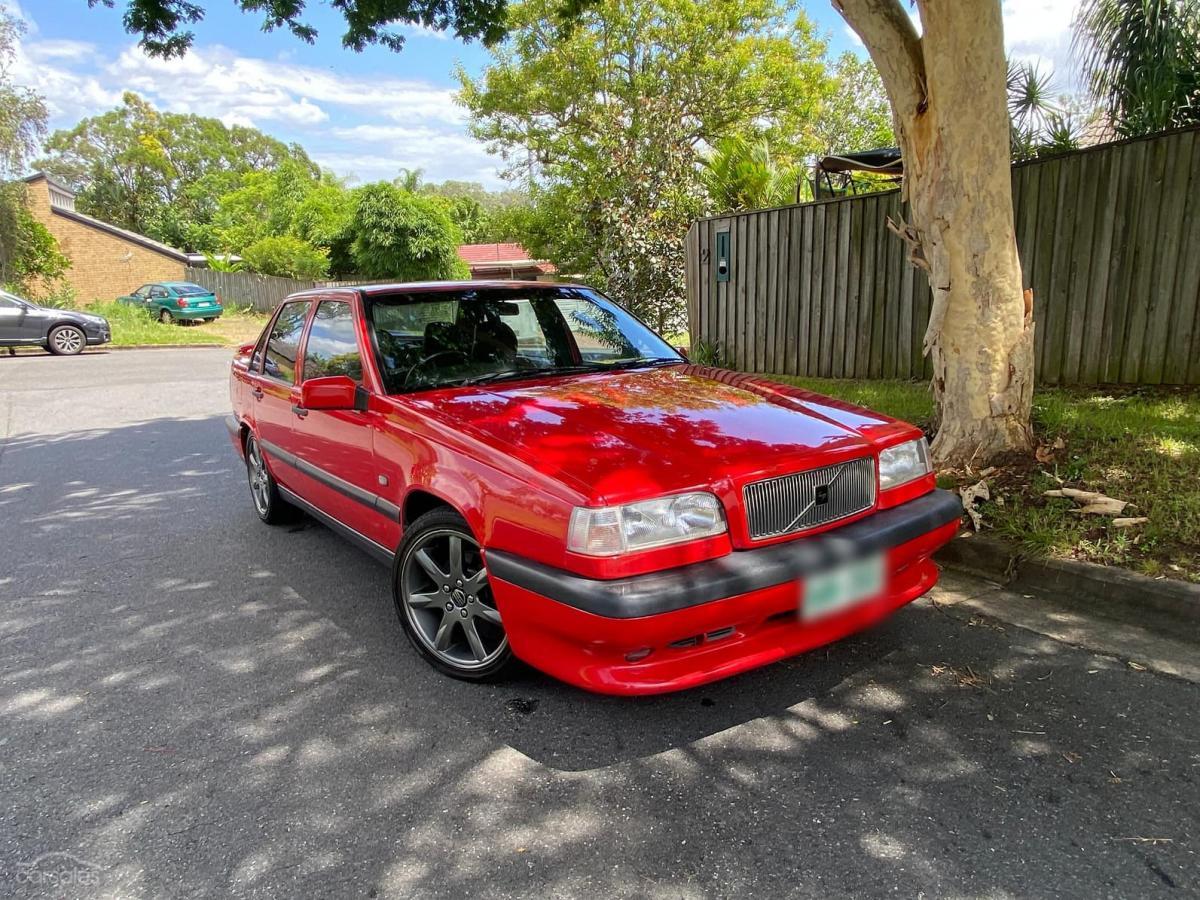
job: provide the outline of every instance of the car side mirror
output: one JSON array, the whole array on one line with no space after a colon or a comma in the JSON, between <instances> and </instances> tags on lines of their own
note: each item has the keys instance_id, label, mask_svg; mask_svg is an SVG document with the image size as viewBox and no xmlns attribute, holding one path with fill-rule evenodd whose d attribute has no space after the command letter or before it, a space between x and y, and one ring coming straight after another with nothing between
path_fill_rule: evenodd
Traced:
<instances>
[{"instance_id":1,"label":"car side mirror","mask_svg":"<svg viewBox=\"0 0 1200 900\"><path fill-rule=\"evenodd\" d=\"M689 356L687 348L681 346L677 346L673 348L682 356L684 360L689 360Z\"/></svg>"},{"instance_id":2,"label":"car side mirror","mask_svg":"<svg viewBox=\"0 0 1200 900\"><path fill-rule=\"evenodd\" d=\"M303 382L301 386L301 405L306 409L329 410L354 410L365 411L367 407L368 392L359 384L344 374L310 379Z\"/></svg>"}]
</instances>

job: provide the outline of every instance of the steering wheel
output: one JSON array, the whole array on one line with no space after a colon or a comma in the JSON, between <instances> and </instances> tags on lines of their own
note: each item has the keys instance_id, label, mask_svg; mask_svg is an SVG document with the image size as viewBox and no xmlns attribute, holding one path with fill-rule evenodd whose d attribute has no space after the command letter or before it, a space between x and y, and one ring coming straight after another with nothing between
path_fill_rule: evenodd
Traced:
<instances>
[{"instance_id":1,"label":"steering wheel","mask_svg":"<svg viewBox=\"0 0 1200 900\"><path fill-rule=\"evenodd\" d=\"M432 361L440 357L452 355L461 357L465 361L469 361L470 357L465 351L459 350L451 349L436 352L422 358L408 368L405 372L402 382L402 387L407 386L413 374L418 368L422 368Z\"/></svg>"}]
</instances>

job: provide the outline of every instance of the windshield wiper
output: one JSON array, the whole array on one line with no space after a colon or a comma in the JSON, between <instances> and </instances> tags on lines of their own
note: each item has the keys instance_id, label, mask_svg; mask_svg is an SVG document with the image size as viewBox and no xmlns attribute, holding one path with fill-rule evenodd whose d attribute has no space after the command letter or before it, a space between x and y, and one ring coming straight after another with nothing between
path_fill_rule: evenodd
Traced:
<instances>
[{"instance_id":1,"label":"windshield wiper","mask_svg":"<svg viewBox=\"0 0 1200 900\"><path fill-rule=\"evenodd\" d=\"M451 383L458 386L468 386L526 377L544 377L550 375L558 375L596 373L640 367L683 363L683 359L659 358L639 358L611 363L594 362L576 365L497 371L470 377Z\"/></svg>"},{"instance_id":2,"label":"windshield wiper","mask_svg":"<svg viewBox=\"0 0 1200 900\"><path fill-rule=\"evenodd\" d=\"M680 358L647 357L620 361L601 366L605 370L639 368L637 367L654 367L663 365L682 364L686 361Z\"/></svg>"}]
</instances>

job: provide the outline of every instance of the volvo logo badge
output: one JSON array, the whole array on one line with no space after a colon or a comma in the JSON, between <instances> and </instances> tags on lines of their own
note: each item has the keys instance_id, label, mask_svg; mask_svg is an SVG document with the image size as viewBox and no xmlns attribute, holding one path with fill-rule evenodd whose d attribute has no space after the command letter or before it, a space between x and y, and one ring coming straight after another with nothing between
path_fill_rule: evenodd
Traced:
<instances>
[{"instance_id":1,"label":"volvo logo badge","mask_svg":"<svg viewBox=\"0 0 1200 900\"><path fill-rule=\"evenodd\" d=\"M829 485L820 485L815 488L815 505L823 505L827 503L829 499Z\"/></svg>"}]
</instances>

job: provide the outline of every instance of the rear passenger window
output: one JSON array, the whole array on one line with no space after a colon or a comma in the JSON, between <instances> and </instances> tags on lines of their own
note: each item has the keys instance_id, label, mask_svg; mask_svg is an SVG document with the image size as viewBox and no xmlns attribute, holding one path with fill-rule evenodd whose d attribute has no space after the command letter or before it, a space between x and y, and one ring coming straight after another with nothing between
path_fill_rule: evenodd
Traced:
<instances>
[{"instance_id":1,"label":"rear passenger window","mask_svg":"<svg viewBox=\"0 0 1200 900\"><path fill-rule=\"evenodd\" d=\"M362 367L355 329L351 305L343 301L323 301L317 306L306 345L303 370L303 379L340 375L345 375L357 381L362 381Z\"/></svg>"},{"instance_id":2,"label":"rear passenger window","mask_svg":"<svg viewBox=\"0 0 1200 900\"><path fill-rule=\"evenodd\" d=\"M295 374L299 343L308 309L308 301L295 301L284 305L274 323L267 345L264 366L264 374L290 384L295 384Z\"/></svg>"}]
</instances>

